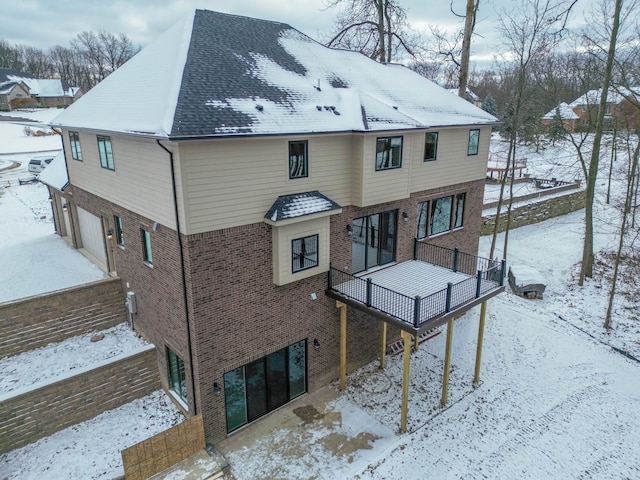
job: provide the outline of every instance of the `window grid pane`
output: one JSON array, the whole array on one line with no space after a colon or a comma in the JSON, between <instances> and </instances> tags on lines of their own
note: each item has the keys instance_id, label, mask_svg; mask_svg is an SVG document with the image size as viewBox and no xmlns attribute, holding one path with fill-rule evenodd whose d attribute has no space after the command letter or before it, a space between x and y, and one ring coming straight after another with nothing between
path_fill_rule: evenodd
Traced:
<instances>
[{"instance_id":1,"label":"window grid pane","mask_svg":"<svg viewBox=\"0 0 640 480\"><path fill-rule=\"evenodd\" d=\"M467 154L468 156L477 155L478 153L480 129L473 129L469 131L468 153Z\"/></svg>"},{"instance_id":2,"label":"window grid pane","mask_svg":"<svg viewBox=\"0 0 640 480\"><path fill-rule=\"evenodd\" d=\"M145 262L152 264L153 262L151 246L150 233L142 228L141 233L143 248L143 257Z\"/></svg>"},{"instance_id":3,"label":"window grid pane","mask_svg":"<svg viewBox=\"0 0 640 480\"><path fill-rule=\"evenodd\" d=\"M121 217L117 216L114 216L114 221L116 229L116 239L117 245L124 246L124 237L123 230L122 221Z\"/></svg>"},{"instance_id":4,"label":"window grid pane","mask_svg":"<svg viewBox=\"0 0 640 480\"><path fill-rule=\"evenodd\" d=\"M424 161L431 161L436 160L438 136L438 132L427 132L425 138L425 148Z\"/></svg>"},{"instance_id":5,"label":"window grid pane","mask_svg":"<svg viewBox=\"0 0 640 480\"><path fill-rule=\"evenodd\" d=\"M420 239L427 237L427 223L429 207L429 201L426 202L422 202L418 204L417 219L417 238Z\"/></svg>"},{"instance_id":6,"label":"window grid pane","mask_svg":"<svg viewBox=\"0 0 640 480\"><path fill-rule=\"evenodd\" d=\"M69 132L71 150L72 152L72 158L75 160L82 161L82 155L80 141L78 132L73 132Z\"/></svg>"},{"instance_id":7,"label":"window grid pane","mask_svg":"<svg viewBox=\"0 0 640 480\"><path fill-rule=\"evenodd\" d=\"M101 136L97 136L99 153L101 166L106 169L115 170L111 141L110 137Z\"/></svg>"},{"instance_id":8,"label":"window grid pane","mask_svg":"<svg viewBox=\"0 0 640 480\"><path fill-rule=\"evenodd\" d=\"M400 137L381 137L377 139L376 146L376 170L382 170L396 168L400 168L402 159L402 147L403 137L399 136Z\"/></svg>"},{"instance_id":9,"label":"window grid pane","mask_svg":"<svg viewBox=\"0 0 640 480\"><path fill-rule=\"evenodd\" d=\"M297 142L289 142L289 173L290 179L308 177L308 154L307 156L308 145L307 141L299 141Z\"/></svg>"},{"instance_id":10,"label":"window grid pane","mask_svg":"<svg viewBox=\"0 0 640 480\"><path fill-rule=\"evenodd\" d=\"M184 362L177 354L167 347L167 352L169 376L169 388L173 391L186 403L188 401L187 397L186 376Z\"/></svg>"},{"instance_id":11,"label":"window grid pane","mask_svg":"<svg viewBox=\"0 0 640 480\"><path fill-rule=\"evenodd\" d=\"M454 228L459 228L463 226L463 219L465 199L465 193L461 193L456 196L455 215Z\"/></svg>"},{"instance_id":12,"label":"window grid pane","mask_svg":"<svg viewBox=\"0 0 640 480\"><path fill-rule=\"evenodd\" d=\"M447 231L451 229L451 224L453 201L453 197L451 196L435 199L432 203L430 223L430 235L436 235Z\"/></svg>"},{"instance_id":13,"label":"window grid pane","mask_svg":"<svg viewBox=\"0 0 640 480\"><path fill-rule=\"evenodd\" d=\"M293 273L303 270L315 267L318 265L318 234L293 240L292 243L292 269Z\"/></svg>"}]
</instances>

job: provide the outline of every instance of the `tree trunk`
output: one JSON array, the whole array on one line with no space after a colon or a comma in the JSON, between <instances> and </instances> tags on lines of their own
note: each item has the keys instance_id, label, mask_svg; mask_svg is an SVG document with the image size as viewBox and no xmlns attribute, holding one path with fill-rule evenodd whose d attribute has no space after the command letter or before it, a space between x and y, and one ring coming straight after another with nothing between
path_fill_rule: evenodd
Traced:
<instances>
[{"instance_id":1,"label":"tree trunk","mask_svg":"<svg viewBox=\"0 0 640 480\"><path fill-rule=\"evenodd\" d=\"M617 282L617 278L620 264L626 229L627 218L631 210L631 206L633 202L634 194L633 188L637 169L638 157L640 150L640 143L635 148L632 161L631 170L628 175L627 182L627 187L624 207L621 224L619 241L614 266L613 278L611 288L609 294L608 305L604 323L604 329L611 329L611 317Z\"/></svg>"},{"instance_id":2,"label":"tree trunk","mask_svg":"<svg viewBox=\"0 0 640 480\"><path fill-rule=\"evenodd\" d=\"M468 77L470 53L471 38L475 24L475 19L479 0L467 0L464 32L461 57L458 94L461 98L466 98L466 92L468 81Z\"/></svg>"},{"instance_id":3,"label":"tree trunk","mask_svg":"<svg viewBox=\"0 0 640 480\"><path fill-rule=\"evenodd\" d=\"M578 284L582 287L585 277L593 277L594 250L593 239L593 208L597 175L598 171L599 153L604 125L604 118L609 87L611 80L616 48L617 38L620 22L620 14L622 6L622 0L616 0L614 15L609 47L605 69L602 89L596 123L596 128L594 136L594 140L589 169L589 175L587 179L585 214L585 236L584 241L580 276Z\"/></svg>"}]
</instances>

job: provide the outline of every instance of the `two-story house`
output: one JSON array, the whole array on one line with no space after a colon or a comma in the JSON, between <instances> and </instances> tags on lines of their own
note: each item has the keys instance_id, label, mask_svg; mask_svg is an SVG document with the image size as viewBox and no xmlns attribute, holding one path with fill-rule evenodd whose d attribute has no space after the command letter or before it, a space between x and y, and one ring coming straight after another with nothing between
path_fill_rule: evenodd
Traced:
<instances>
[{"instance_id":1,"label":"two-story house","mask_svg":"<svg viewBox=\"0 0 640 480\"><path fill-rule=\"evenodd\" d=\"M52 124L62 129L68 179L52 192L58 232L113 274L119 276L128 291L133 327L156 345L159 365L166 389L188 414L203 413L207 437L214 441L301 395L325 385L344 373L379 356L381 324L390 324L389 341L405 330L414 336L502 290L473 254L477 252L490 132L497 119L402 66L377 63L356 52L328 49L286 24L198 10L153 42L55 119ZM414 263L413 258L428 256L456 265L441 276L421 270L408 270L382 287L371 275ZM436 285L432 292L401 293L402 284L425 286L428 279Z\"/></svg>"}]
</instances>

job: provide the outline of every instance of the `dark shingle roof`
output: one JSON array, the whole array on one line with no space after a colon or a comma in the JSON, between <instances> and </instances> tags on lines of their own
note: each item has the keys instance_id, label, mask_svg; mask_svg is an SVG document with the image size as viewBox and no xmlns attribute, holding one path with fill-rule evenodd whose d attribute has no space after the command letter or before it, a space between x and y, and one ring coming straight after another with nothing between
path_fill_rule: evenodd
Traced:
<instances>
[{"instance_id":1,"label":"dark shingle roof","mask_svg":"<svg viewBox=\"0 0 640 480\"><path fill-rule=\"evenodd\" d=\"M208 11L198 10L195 15L192 34L171 135L205 135L219 129L249 129L253 121L251 117L225 104L226 100L232 98L266 98L278 103L288 103L289 93L284 89L268 84L263 80L247 73L254 67L258 57L268 58L282 68L303 76L307 70L279 44L278 38L285 32L294 30L289 26L281 23Z\"/></svg>"},{"instance_id":2,"label":"dark shingle roof","mask_svg":"<svg viewBox=\"0 0 640 480\"><path fill-rule=\"evenodd\" d=\"M279 196L266 214L264 218L274 222L319 213L340 209L343 208L341 206L318 191L311 191L302 193Z\"/></svg>"}]
</instances>

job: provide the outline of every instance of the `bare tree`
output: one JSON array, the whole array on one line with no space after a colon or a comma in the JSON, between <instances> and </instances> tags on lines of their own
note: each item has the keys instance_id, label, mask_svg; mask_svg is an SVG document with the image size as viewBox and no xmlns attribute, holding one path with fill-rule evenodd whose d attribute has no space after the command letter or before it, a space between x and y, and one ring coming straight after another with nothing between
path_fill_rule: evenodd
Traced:
<instances>
[{"instance_id":1,"label":"bare tree","mask_svg":"<svg viewBox=\"0 0 640 480\"><path fill-rule=\"evenodd\" d=\"M579 285L583 286L585 277L593 277L594 254L593 233L593 210L600 149L605 117L608 93L611 82L622 9L623 0L616 0L612 20L612 26L610 34L602 87L596 121L596 127L590 161L588 170L586 194L585 217L585 231Z\"/></svg>"},{"instance_id":2,"label":"bare tree","mask_svg":"<svg viewBox=\"0 0 640 480\"><path fill-rule=\"evenodd\" d=\"M328 0L326 4L329 8L342 7L337 16L334 31L331 37L327 39L326 45L330 47L338 47L361 52L371 58L383 63L389 63L404 53L414 56L413 40L408 28L406 11L397 0Z\"/></svg>"},{"instance_id":3,"label":"bare tree","mask_svg":"<svg viewBox=\"0 0 640 480\"><path fill-rule=\"evenodd\" d=\"M468 79L470 54L471 38L475 27L476 17L479 5L479 0L467 0L464 31L460 64L460 70L458 92L458 96L466 99L466 94Z\"/></svg>"},{"instance_id":4,"label":"bare tree","mask_svg":"<svg viewBox=\"0 0 640 480\"><path fill-rule=\"evenodd\" d=\"M526 103L532 96L528 74L533 64L553 50L558 41L571 5L565 1L539 0L522 0L515 11L502 13L500 22L502 35L507 52L512 59L516 80L513 96L505 120L505 127L509 140L509 146L506 160L505 171L502 180L490 253L491 258L494 254L499 220L504 199L504 193L508 173L511 172L512 182L515 171L512 167L516 158L517 134L524 116ZM510 188L503 253L503 258L507 258L508 236L510 227L513 192Z\"/></svg>"}]
</instances>

